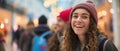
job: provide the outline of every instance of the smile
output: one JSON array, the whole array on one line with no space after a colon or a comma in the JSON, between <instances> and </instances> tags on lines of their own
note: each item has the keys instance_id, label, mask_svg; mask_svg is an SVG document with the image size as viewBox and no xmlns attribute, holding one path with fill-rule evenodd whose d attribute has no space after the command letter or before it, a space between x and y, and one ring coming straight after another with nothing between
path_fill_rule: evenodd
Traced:
<instances>
[{"instance_id":1,"label":"smile","mask_svg":"<svg viewBox=\"0 0 120 51\"><path fill-rule=\"evenodd\" d=\"M73 25L77 28L84 28L86 26L82 25Z\"/></svg>"}]
</instances>

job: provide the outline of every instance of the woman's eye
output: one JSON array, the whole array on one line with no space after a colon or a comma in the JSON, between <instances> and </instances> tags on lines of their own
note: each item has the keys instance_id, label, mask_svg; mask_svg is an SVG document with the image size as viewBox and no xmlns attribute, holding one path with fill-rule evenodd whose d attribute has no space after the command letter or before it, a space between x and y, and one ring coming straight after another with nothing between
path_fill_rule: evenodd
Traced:
<instances>
[{"instance_id":1,"label":"woman's eye","mask_svg":"<svg viewBox=\"0 0 120 51\"><path fill-rule=\"evenodd\" d=\"M84 19L88 18L88 16L85 16L85 15L81 17Z\"/></svg>"},{"instance_id":2,"label":"woman's eye","mask_svg":"<svg viewBox=\"0 0 120 51\"><path fill-rule=\"evenodd\" d=\"M77 18L79 16L72 16L73 18Z\"/></svg>"}]
</instances>

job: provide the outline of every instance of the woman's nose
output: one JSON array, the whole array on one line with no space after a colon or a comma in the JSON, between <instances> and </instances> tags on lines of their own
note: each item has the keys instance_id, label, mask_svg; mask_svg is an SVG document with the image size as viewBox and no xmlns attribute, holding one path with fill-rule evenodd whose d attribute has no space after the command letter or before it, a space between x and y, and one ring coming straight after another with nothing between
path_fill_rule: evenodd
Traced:
<instances>
[{"instance_id":1,"label":"woman's nose","mask_svg":"<svg viewBox=\"0 0 120 51\"><path fill-rule=\"evenodd\" d=\"M79 16L76 21L82 22L82 20L80 16Z\"/></svg>"}]
</instances>

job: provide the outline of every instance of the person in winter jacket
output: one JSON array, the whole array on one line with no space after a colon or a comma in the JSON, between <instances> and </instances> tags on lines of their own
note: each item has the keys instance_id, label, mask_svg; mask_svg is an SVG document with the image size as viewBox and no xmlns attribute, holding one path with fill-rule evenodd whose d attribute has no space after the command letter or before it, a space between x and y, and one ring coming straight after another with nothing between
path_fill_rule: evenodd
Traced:
<instances>
[{"instance_id":1,"label":"person in winter jacket","mask_svg":"<svg viewBox=\"0 0 120 51\"><path fill-rule=\"evenodd\" d=\"M47 19L45 15L41 15L39 18L38 23L40 24L36 27L35 27L34 31L36 35L40 35L39 36L43 33L47 31L50 31L50 29L48 25L47 24L48 19ZM50 36L51 35L48 35L44 37L47 39L48 40Z\"/></svg>"},{"instance_id":2,"label":"person in winter jacket","mask_svg":"<svg viewBox=\"0 0 120 51\"><path fill-rule=\"evenodd\" d=\"M48 40L52 33L51 30L50 30L48 25L47 24L47 17L46 17L43 15L42 14L39 18L38 22L39 24L39 26L35 27L34 31L36 35L34 36L33 40L33 44L32 51L46 51L48 46ZM40 42L40 43L39 44L39 42Z\"/></svg>"}]
</instances>

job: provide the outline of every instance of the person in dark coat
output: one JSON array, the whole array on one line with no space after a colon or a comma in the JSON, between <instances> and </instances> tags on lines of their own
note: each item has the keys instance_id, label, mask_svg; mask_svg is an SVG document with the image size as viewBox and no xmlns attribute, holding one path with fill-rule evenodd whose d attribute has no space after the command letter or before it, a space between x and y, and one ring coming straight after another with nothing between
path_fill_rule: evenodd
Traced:
<instances>
[{"instance_id":1,"label":"person in dark coat","mask_svg":"<svg viewBox=\"0 0 120 51\"><path fill-rule=\"evenodd\" d=\"M34 35L35 37L34 28L35 28L34 24L32 20L30 20L27 25L27 29L22 33L21 32L20 41L20 47L21 51L31 51L32 49L32 42ZM27 48L26 49L26 47L27 47Z\"/></svg>"},{"instance_id":2,"label":"person in dark coat","mask_svg":"<svg viewBox=\"0 0 120 51\"><path fill-rule=\"evenodd\" d=\"M47 46L48 46L48 40L52 33L48 25L47 25L47 18L43 15L39 17L38 21L39 25L37 27L35 27L34 32L35 32L36 36L33 38L33 48L32 49L34 51L38 50L38 51L42 49L42 50L44 51L44 50L47 50ZM36 42L36 37L38 38L39 37L40 38L42 36L45 35L43 38L45 38L44 40L45 40L45 42L43 41L43 43L47 44L45 46L42 46L40 47L41 49L38 49L38 48L36 49L36 43L38 43L38 42ZM49 34L46 35L43 33L50 32ZM43 50L43 49L45 49ZM40 39L39 40L40 40Z\"/></svg>"},{"instance_id":3,"label":"person in dark coat","mask_svg":"<svg viewBox=\"0 0 120 51\"><path fill-rule=\"evenodd\" d=\"M47 24L47 18L43 15L41 16L40 16L38 21L39 25L37 27L36 26L34 30L35 34L40 36L41 34L47 31L50 31L50 29L48 25ZM48 40L50 36L51 35L47 35L46 37L45 35L46 40Z\"/></svg>"},{"instance_id":4,"label":"person in dark coat","mask_svg":"<svg viewBox=\"0 0 120 51\"><path fill-rule=\"evenodd\" d=\"M25 30L22 26L18 25L18 29L14 32L14 37L15 35L13 42L14 40L17 44L19 50L20 44L20 37L21 35Z\"/></svg>"}]
</instances>

